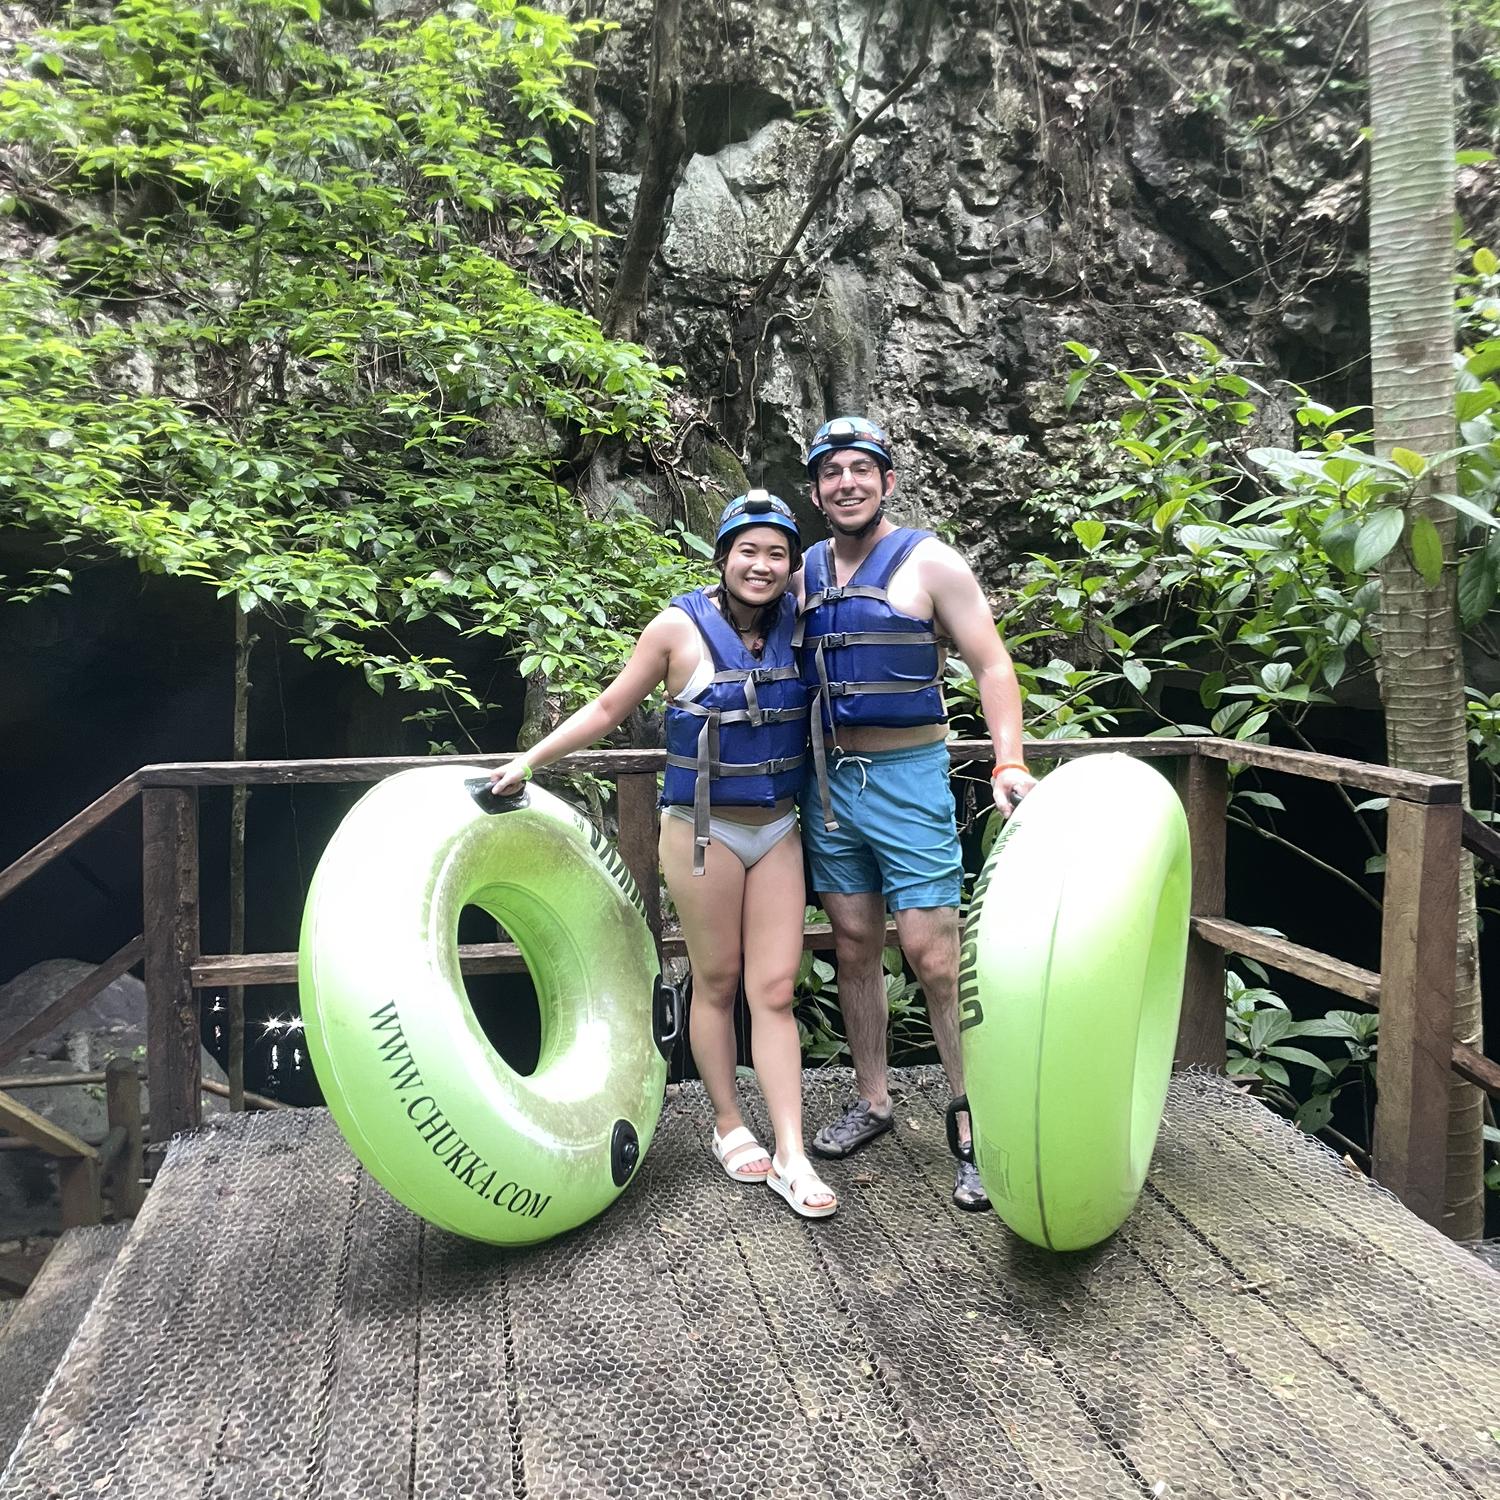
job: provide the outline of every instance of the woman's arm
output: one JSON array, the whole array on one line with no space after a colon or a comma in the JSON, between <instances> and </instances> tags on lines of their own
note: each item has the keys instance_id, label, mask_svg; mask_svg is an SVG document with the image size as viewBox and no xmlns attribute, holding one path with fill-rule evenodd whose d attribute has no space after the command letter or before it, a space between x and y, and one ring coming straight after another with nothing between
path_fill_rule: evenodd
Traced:
<instances>
[{"instance_id":1,"label":"woman's arm","mask_svg":"<svg viewBox=\"0 0 1500 1500\"><path fill-rule=\"evenodd\" d=\"M597 698L586 704L535 745L491 774L491 791L499 796L513 794L528 778L529 772L557 761L569 753L595 743L620 725L654 688L665 680L672 653L684 646L684 631L694 629L682 611L668 608L655 617L642 632L625 667Z\"/></svg>"}]
</instances>

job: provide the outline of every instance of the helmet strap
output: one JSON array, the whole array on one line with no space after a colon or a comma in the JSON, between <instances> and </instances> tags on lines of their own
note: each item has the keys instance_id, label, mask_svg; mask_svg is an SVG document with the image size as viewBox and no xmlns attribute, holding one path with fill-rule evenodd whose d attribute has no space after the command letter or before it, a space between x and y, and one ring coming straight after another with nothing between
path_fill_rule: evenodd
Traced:
<instances>
[{"instance_id":1,"label":"helmet strap","mask_svg":"<svg viewBox=\"0 0 1500 1500\"><path fill-rule=\"evenodd\" d=\"M839 524L825 514L830 529L841 536L855 540L862 540L868 536L877 528L884 518L885 510L883 500L868 521L857 527L846 527Z\"/></svg>"}]
</instances>

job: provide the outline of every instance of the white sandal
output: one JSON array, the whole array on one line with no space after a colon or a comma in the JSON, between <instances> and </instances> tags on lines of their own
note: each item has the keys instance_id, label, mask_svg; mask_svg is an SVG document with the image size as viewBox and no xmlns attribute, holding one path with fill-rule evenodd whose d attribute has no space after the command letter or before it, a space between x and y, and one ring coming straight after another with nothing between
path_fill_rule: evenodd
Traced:
<instances>
[{"instance_id":1,"label":"white sandal","mask_svg":"<svg viewBox=\"0 0 1500 1500\"><path fill-rule=\"evenodd\" d=\"M769 1153L760 1144L749 1129L742 1125L721 1138L716 1129L713 1133L713 1151L729 1178L739 1182L765 1182L771 1169ZM769 1162L766 1171L751 1171L745 1163L762 1158Z\"/></svg>"},{"instance_id":2,"label":"white sandal","mask_svg":"<svg viewBox=\"0 0 1500 1500\"><path fill-rule=\"evenodd\" d=\"M837 1199L831 1188L819 1177L807 1157L803 1155L792 1159L784 1170L772 1156L771 1172L765 1180L770 1189L783 1198L796 1213L805 1218L821 1218L830 1216L838 1209ZM825 1195L833 1201L820 1205L813 1205L808 1202L810 1198Z\"/></svg>"}]
</instances>

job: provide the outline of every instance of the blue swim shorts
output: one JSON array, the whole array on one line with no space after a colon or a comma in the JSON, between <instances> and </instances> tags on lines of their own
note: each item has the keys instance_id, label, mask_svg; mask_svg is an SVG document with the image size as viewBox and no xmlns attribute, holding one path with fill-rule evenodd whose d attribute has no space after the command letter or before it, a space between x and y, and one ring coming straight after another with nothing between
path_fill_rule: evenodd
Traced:
<instances>
[{"instance_id":1,"label":"blue swim shorts","mask_svg":"<svg viewBox=\"0 0 1500 1500\"><path fill-rule=\"evenodd\" d=\"M842 755L830 749L828 764L830 802L839 829L826 831L816 779L810 776L802 796L802 838L809 857L814 891L844 893L881 892L890 911L961 905L962 865L949 778L950 758L946 744L941 741L916 747Z\"/></svg>"}]
</instances>

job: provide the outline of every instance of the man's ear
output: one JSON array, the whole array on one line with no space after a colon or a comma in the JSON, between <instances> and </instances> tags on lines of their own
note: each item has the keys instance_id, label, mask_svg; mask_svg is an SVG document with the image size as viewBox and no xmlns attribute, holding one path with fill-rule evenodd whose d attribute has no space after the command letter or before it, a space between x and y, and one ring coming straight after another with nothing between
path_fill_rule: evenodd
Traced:
<instances>
[{"instance_id":1,"label":"man's ear","mask_svg":"<svg viewBox=\"0 0 1500 1500\"><path fill-rule=\"evenodd\" d=\"M819 489L816 479L809 484L809 496L812 504L819 513L823 513L823 508L819 496Z\"/></svg>"},{"instance_id":2,"label":"man's ear","mask_svg":"<svg viewBox=\"0 0 1500 1500\"><path fill-rule=\"evenodd\" d=\"M893 467L886 470L884 477L884 495L887 499L895 492L897 485L897 474Z\"/></svg>"}]
</instances>

